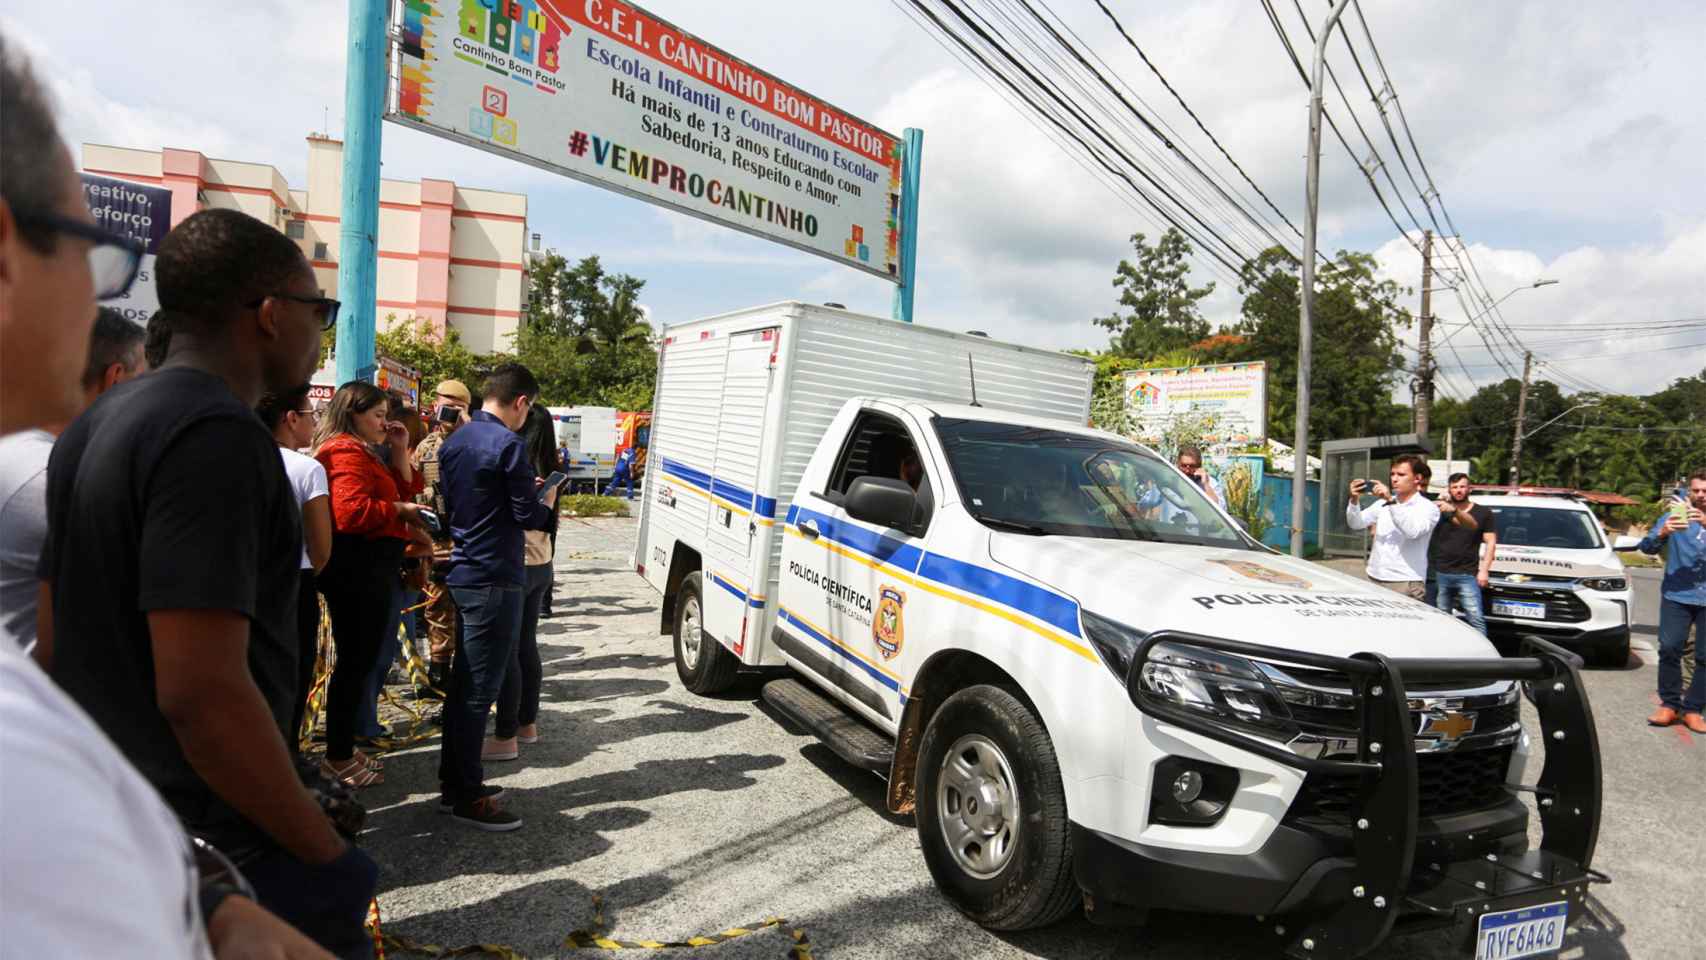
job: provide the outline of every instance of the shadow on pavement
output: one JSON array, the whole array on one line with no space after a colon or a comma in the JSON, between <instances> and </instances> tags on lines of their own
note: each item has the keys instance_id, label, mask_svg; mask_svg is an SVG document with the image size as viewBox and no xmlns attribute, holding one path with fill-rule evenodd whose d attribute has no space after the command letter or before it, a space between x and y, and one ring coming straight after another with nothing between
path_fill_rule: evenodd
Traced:
<instances>
[{"instance_id":1,"label":"shadow on pavement","mask_svg":"<svg viewBox=\"0 0 1706 960\"><path fill-rule=\"evenodd\" d=\"M577 658L566 661L564 667L566 672L596 671L614 669L646 670L664 667L673 664L672 656L631 653L616 653L584 658Z\"/></svg>"},{"instance_id":2,"label":"shadow on pavement","mask_svg":"<svg viewBox=\"0 0 1706 960\"><path fill-rule=\"evenodd\" d=\"M567 878L536 882L516 889L505 890L457 908L422 914L381 925L385 933L453 949L475 944L505 945L528 957L554 957L564 955L563 940L570 931L591 927L594 915L591 890L580 883ZM647 902L663 898L673 886L664 878L649 876L629 880L628 903Z\"/></svg>"},{"instance_id":3,"label":"shadow on pavement","mask_svg":"<svg viewBox=\"0 0 1706 960\"><path fill-rule=\"evenodd\" d=\"M550 694L548 700L565 703L587 703L638 696L656 695L669 689L670 685L665 681L641 678L615 677L578 678L565 673L544 676L541 681L543 692Z\"/></svg>"}]
</instances>

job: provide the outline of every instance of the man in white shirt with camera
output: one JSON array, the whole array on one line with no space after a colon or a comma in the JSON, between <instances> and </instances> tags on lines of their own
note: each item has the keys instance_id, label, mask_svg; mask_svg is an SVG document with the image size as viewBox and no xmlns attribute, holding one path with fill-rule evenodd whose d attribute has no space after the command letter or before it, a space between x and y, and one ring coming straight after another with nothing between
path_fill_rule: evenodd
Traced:
<instances>
[{"instance_id":1,"label":"man in white shirt with camera","mask_svg":"<svg viewBox=\"0 0 1706 960\"><path fill-rule=\"evenodd\" d=\"M1421 493L1421 477L1426 465L1417 455L1405 454L1393 459L1390 470L1390 485L1359 479L1350 482L1346 519L1351 530L1373 529L1373 538L1366 569L1368 578L1377 584L1420 601L1424 598L1428 547L1431 534L1440 519L1440 510ZM1366 493L1376 498L1376 502L1365 508L1359 506L1361 496Z\"/></svg>"}]
</instances>

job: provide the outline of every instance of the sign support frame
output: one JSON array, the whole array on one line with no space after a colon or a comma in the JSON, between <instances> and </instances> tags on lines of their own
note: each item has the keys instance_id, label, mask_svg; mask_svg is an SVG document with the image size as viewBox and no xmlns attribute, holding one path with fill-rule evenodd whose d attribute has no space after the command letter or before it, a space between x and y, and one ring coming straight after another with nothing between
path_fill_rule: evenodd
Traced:
<instances>
[{"instance_id":1,"label":"sign support frame","mask_svg":"<svg viewBox=\"0 0 1706 960\"><path fill-rule=\"evenodd\" d=\"M372 381L376 367L375 355L380 172L383 115L386 102L390 39L387 31L391 4L386 0L349 0L344 133L338 263L338 297L340 304L335 352L335 374L339 384L355 380Z\"/></svg>"},{"instance_id":2,"label":"sign support frame","mask_svg":"<svg viewBox=\"0 0 1706 960\"><path fill-rule=\"evenodd\" d=\"M918 229L919 187L921 172L923 131L918 128L907 127L900 145L903 150L900 212L900 281L895 289L893 303L893 317L907 323L913 322L914 295L916 283L916 246Z\"/></svg>"}]
</instances>

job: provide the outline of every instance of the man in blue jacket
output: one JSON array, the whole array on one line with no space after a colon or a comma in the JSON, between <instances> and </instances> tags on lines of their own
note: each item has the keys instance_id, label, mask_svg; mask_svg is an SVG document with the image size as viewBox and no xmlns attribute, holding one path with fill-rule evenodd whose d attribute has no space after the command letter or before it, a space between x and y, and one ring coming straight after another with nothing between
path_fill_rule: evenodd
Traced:
<instances>
[{"instance_id":1,"label":"man in blue jacket","mask_svg":"<svg viewBox=\"0 0 1706 960\"><path fill-rule=\"evenodd\" d=\"M542 491L519 434L540 387L528 368L513 362L496 367L482 385L483 405L443 445L439 455L441 488L449 513L450 537L454 544L447 584L459 613L458 634L445 710L439 775L441 784L440 810L475 828L499 832L520 829L523 820L500 806L501 788L484 785L481 753L487 720L520 634L525 577L523 531L549 529L556 491Z\"/></svg>"},{"instance_id":2,"label":"man in blue jacket","mask_svg":"<svg viewBox=\"0 0 1706 960\"><path fill-rule=\"evenodd\" d=\"M1661 590L1658 684L1661 706L1647 721L1654 726L1667 726L1680 722L1695 733L1706 734L1706 647L1706 468L1691 473L1686 486L1686 520L1670 511L1642 542L1639 550L1650 555L1659 553L1661 544L1668 542L1668 555ZM1695 632L1695 673L1685 694L1681 682L1681 654L1691 625Z\"/></svg>"}]
</instances>

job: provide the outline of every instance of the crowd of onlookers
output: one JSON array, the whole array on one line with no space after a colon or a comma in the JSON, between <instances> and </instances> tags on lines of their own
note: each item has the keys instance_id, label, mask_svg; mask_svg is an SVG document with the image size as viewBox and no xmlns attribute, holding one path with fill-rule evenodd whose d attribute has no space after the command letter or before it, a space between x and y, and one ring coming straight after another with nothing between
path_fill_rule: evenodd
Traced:
<instances>
[{"instance_id":1,"label":"crowd of onlookers","mask_svg":"<svg viewBox=\"0 0 1706 960\"><path fill-rule=\"evenodd\" d=\"M485 831L522 826L484 777L483 760L514 759L519 744L537 741L540 665L534 633L551 578L556 492L540 479L559 469L557 447L532 374L516 363L495 367L475 395L458 380L438 384L430 405L353 380L317 409L307 385L338 312L296 244L272 226L233 210L207 209L185 218L159 243L154 268L161 309L145 328L96 303L126 293L139 271L142 247L94 222L44 92L14 46L0 38L0 599L1 895L8 919L0 953L11 956L367 957L374 948L363 926L379 870L352 841L363 819L357 791L383 782L386 731L375 706L401 647L425 633L431 665L416 695L443 698L439 810ZM324 756L303 749L320 652L322 598L329 618L332 668L324 681ZM496 737L485 736L495 702Z\"/></svg>"},{"instance_id":2,"label":"crowd of onlookers","mask_svg":"<svg viewBox=\"0 0 1706 960\"><path fill-rule=\"evenodd\" d=\"M1427 495L1432 472L1424 459L1409 453L1392 459L1388 484L1360 478L1350 481L1345 519L1352 530L1372 529L1366 572L1369 580L1450 613L1461 610L1466 621L1485 636L1488 631L1482 592L1488 585L1497 545L1497 523L1494 511L1471 500L1468 474L1451 474L1445 495L1433 501ZM1666 568L1660 588L1658 671L1659 708L1647 719L1650 725L1662 727L1680 723L1696 733L1706 734L1706 644L1699 639L1706 634L1706 468L1691 473L1638 548L1648 554L1666 553ZM1695 636L1695 675L1684 691L1682 661L1691 627ZM1374 498L1368 506L1361 505L1364 495Z\"/></svg>"}]
</instances>

